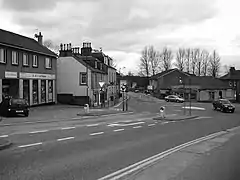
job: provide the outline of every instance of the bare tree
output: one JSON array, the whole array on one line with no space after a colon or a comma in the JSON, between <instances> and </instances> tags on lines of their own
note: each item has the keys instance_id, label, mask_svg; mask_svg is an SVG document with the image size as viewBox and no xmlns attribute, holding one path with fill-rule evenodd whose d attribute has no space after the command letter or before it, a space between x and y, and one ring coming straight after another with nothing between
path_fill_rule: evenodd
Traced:
<instances>
[{"instance_id":1,"label":"bare tree","mask_svg":"<svg viewBox=\"0 0 240 180\"><path fill-rule=\"evenodd\" d=\"M148 77L151 75L156 75L154 74L158 73L159 68L160 60L157 56L157 52L154 48L153 46L145 46L141 53L142 54L140 60L140 70L141 74L142 74Z\"/></svg>"},{"instance_id":2,"label":"bare tree","mask_svg":"<svg viewBox=\"0 0 240 180\"><path fill-rule=\"evenodd\" d=\"M191 52L191 68L192 74L196 74L196 67L198 59L198 57L199 49L193 49Z\"/></svg>"},{"instance_id":3,"label":"bare tree","mask_svg":"<svg viewBox=\"0 0 240 180\"><path fill-rule=\"evenodd\" d=\"M150 66L151 68L150 62L148 50L148 48L149 47L145 46L141 53L140 64L139 66L140 70L139 74L143 74L141 75L149 77L150 75L150 69L151 71Z\"/></svg>"},{"instance_id":4,"label":"bare tree","mask_svg":"<svg viewBox=\"0 0 240 180\"><path fill-rule=\"evenodd\" d=\"M50 50L57 54L59 54L59 46L55 44L54 43L52 40L48 39L44 41L43 44L43 45L49 49Z\"/></svg>"},{"instance_id":5,"label":"bare tree","mask_svg":"<svg viewBox=\"0 0 240 180\"><path fill-rule=\"evenodd\" d=\"M226 74L230 72L230 67L232 66L228 65L225 64L223 67L224 69L224 73Z\"/></svg>"},{"instance_id":6,"label":"bare tree","mask_svg":"<svg viewBox=\"0 0 240 180\"><path fill-rule=\"evenodd\" d=\"M216 51L215 49L210 57L209 73L209 75L211 75L213 77L217 77L219 73L221 65L220 60L220 58L217 52Z\"/></svg>"},{"instance_id":7,"label":"bare tree","mask_svg":"<svg viewBox=\"0 0 240 180\"><path fill-rule=\"evenodd\" d=\"M130 71L129 70L127 75L130 76L135 76L133 75L135 74Z\"/></svg>"},{"instance_id":8,"label":"bare tree","mask_svg":"<svg viewBox=\"0 0 240 180\"><path fill-rule=\"evenodd\" d=\"M162 65L163 71L166 71L170 69L172 64L173 55L171 49L169 49L166 47L164 47L162 51L160 56L161 58Z\"/></svg>"},{"instance_id":9,"label":"bare tree","mask_svg":"<svg viewBox=\"0 0 240 180\"><path fill-rule=\"evenodd\" d=\"M185 49L181 48L179 48L176 54L176 61L175 65L180 71L184 71L185 67Z\"/></svg>"},{"instance_id":10,"label":"bare tree","mask_svg":"<svg viewBox=\"0 0 240 180\"><path fill-rule=\"evenodd\" d=\"M203 57L204 54L202 53L204 52L199 49L196 49L196 62L197 60L196 67L196 74L199 76L201 76L202 67Z\"/></svg>"},{"instance_id":11,"label":"bare tree","mask_svg":"<svg viewBox=\"0 0 240 180\"><path fill-rule=\"evenodd\" d=\"M203 56L202 59L203 57L202 62L202 74L203 76L207 76L209 63L210 63L209 56L209 52L205 50L202 51Z\"/></svg>"},{"instance_id":12,"label":"bare tree","mask_svg":"<svg viewBox=\"0 0 240 180\"><path fill-rule=\"evenodd\" d=\"M184 51L186 51L185 56L185 60L186 58L185 63L186 70L189 74L190 72L191 65L190 67L191 63L191 51L193 51L189 48L188 48Z\"/></svg>"}]
</instances>

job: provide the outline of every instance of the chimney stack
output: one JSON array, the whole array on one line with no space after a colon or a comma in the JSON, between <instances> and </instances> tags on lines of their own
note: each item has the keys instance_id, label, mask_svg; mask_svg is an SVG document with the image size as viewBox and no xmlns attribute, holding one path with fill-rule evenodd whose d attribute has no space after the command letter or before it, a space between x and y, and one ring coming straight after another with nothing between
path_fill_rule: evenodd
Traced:
<instances>
[{"instance_id":1,"label":"chimney stack","mask_svg":"<svg viewBox=\"0 0 240 180\"><path fill-rule=\"evenodd\" d=\"M233 74L235 70L235 67L230 67L230 74Z\"/></svg>"},{"instance_id":2,"label":"chimney stack","mask_svg":"<svg viewBox=\"0 0 240 180\"><path fill-rule=\"evenodd\" d=\"M40 31L39 34L35 34L35 38L39 39L37 40L39 44L43 45L43 37Z\"/></svg>"}]
</instances>

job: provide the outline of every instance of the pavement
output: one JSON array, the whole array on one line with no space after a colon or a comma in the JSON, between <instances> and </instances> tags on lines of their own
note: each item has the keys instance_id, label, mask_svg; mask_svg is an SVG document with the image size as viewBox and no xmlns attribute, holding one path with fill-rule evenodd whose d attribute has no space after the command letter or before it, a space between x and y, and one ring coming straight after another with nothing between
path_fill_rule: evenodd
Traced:
<instances>
[{"instance_id":1,"label":"pavement","mask_svg":"<svg viewBox=\"0 0 240 180\"><path fill-rule=\"evenodd\" d=\"M11 143L12 144L9 140L1 138L0 139L0 150L6 149L6 148L10 147Z\"/></svg>"},{"instance_id":2,"label":"pavement","mask_svg":"<svg viewBox=\"0 0 240 180\"><path fill-rule=\"evenodd\" d=\"M56 179L60 180L65 179L103 180L106 176L119 171L153 156L184 145L215 133L224 132L240 125L239 117L240 113L238 108L234 114L212 111L211 106L201 105L205 110L200 110L196 109L191 113L198 116L197 118L180 121L153 120L158 115L160 103L147 101L140 103L138 98L131 98L129 101L129 106L134 113L128 114L120 114L113 116L104 116L85 119L78 117L64 121L34 124L20 124L16 126L5 126L0 127L0 138L6 138L13 143L10 148L0 151L0 179L24 180L31 179ZM183 115L182 104L168 104L167 111L167 115L178 116ZM196 107L201 106L196 104Z\"/></svg>"}]
</instances>

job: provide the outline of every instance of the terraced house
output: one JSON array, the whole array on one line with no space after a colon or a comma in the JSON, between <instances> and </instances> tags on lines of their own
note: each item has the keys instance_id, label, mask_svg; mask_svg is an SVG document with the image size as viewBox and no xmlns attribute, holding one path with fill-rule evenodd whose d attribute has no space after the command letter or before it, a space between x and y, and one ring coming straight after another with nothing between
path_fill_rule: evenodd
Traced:
<instances>
[{"instance_id":1,"label":"terraced house","mask_svg":"<svg viewBox=\"0 0 240 180\"><path fill-rule=\"evenodd\" d=\"M117 97L116 78L116 69L112 67L112 59L100 51L93 51L90 43L84 42L82 48L74 47L70 44L60 44L60 56L57 63L58 72L57 73L57 79L58 83L57 90L58 102L66 104L76 104L81 105L88 104L91 106L97 106L103 103L111 104L115 101Z\"/></svg>"},{"instance_id":2,"label":"terraced house","mask_svg":"<svg viewBox=\"0 0 240 180\"><path fill-rule=\"evenodd\" d=\"M29 102L30 106L43 104L56 103L56 65L57 55L44 46L42 45L43 37L41 33L35 35L37 41L32 38L27 37L4 30L0 28L0 103L5 95L9 95L14 97L23 98Z\"/></svg>"}]
</instances>

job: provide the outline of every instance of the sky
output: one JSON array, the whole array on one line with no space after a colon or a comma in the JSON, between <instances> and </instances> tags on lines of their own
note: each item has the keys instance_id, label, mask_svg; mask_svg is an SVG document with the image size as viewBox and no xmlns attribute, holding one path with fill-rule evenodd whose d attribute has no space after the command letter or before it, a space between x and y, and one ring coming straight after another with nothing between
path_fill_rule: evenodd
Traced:
<instances>
[{"instance_id":1,"label":"sky","mask_svg":"<svg viewBox=\"0 0 240 180\"><path fill-rule=\"evenodd\" d=\"M82 46L83 41L91 42L94 49L102 48L104 53L112 57L116 60L118 69L121 68L121 72L126 73L129 71L136 73L139 68L141 51L145 46L152 45L160 52L164 46L175 50L180 47L201 48L210 51L216 49L221 58L222 65L230 65L240 69L240 25L239 21L240 13L239 9L240 5L240 0L153 0L0 0L0 28L24 35L33 38L35 33L41 31L43 35L44 40L51 40L56 44L71 42L73 46Z\"/></svg>"}]
</instances>

